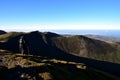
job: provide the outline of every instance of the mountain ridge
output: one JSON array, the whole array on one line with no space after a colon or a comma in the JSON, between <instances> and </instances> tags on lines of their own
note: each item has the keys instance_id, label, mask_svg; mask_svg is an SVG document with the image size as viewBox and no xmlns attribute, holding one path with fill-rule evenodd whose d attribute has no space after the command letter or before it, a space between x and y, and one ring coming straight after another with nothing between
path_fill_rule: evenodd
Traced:
<instances>
[{"instance_id":1,"label":"mountain ridge","mask_svg":"<svg viewBox=\"0 0 120 80\"><path fill-rule=\"evenodd\" d=\"M29 45L29 54L42 56L45 57L54 58L69 61L80 62L84 63L89 67L90 67L103 71L110 73L110 74L119 75L120 69L119 70L120 64L117 64L114 61L115 58L118 63L119 63L119 54L114 55L113 52L111 55L110 52L116 51L116 45L112 45L108 43L101 41L93 39L88 38L84 36L80 36L64 37L55 33L43 33L36 31L35 32L25 33L17 35L16 35L13 37L9 37L9 39L8 40L4 42L0 42L0 49L8 50L13 52L15 53L19 53L19 42L20 36L24 35L25 39L26 37L27 42ZM75 51L77 54L77 50L79 51L83 50L86 49L86 51L82 54L87 54L87 56L75 54ZM100 58L101 61L95 60L93 60L98 58L99 56ZM89 55L86 52L90 52L92 53ZM105 51L102 50L109 50L104 52L106 53L101 53ZM105 57L108 60L104 60ZM95 59L90 59L93 57ZM107 51L112 50L109 52ZM92 56L91 58L90 55ZM108 59L110 58L111 60ZM108 61L110 62L105 62ZM119 44L118 45L119 47ZM76 46L77 45L79 46ZM78 49L75 49L76 48ZM95 50L96 49L98 50ZM74 53L71 53L72 52ZM98 54L99 52L99 55ZM85 57L87 58L84 58ZM111 63L112 62L114 63ZM104 65L106 66L103 66ZM110 66L112 67L109 67Z\"/></svg>"},{"instance_id":2,"label":"mountain ridge","mask_svg":"<svg viewBox=\"0 0 120 80\"><path fill-rule=\"evenodd\" d=\"M49 32L45 32L33 31L35 32L25 33L21 33L13 32L6 34L0 35L0 48L1 48L15 52L20 52L19 49L19 40L22 35L26 38L27 45L29 46L29 52L32 54L37 54L44 53L46 54L51 53L49 54L58 53L69 53L78 56L91 58L101 60L105 59L103 60L107 61L107 55L110 57L114 57L115 56L114 54L118 55L119 54L119 50L120 44L118 43L113 44L115 43L106 42L89 38L82 35L78 35L67 37L65 37L61 35L55 33ZM104 57L105 55L106 57ZM117 59L116 61L118 61Z\"/></svg>"}]
</instances>

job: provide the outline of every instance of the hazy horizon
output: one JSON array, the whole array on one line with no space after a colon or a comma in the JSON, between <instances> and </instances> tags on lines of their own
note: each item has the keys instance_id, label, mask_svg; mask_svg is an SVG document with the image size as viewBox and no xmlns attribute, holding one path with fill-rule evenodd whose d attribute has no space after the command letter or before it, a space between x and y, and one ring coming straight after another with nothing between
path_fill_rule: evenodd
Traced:
<instances>
[{"instance_id":1,"label":"hazy horizon","mask_svg":"<svg viewBox=\"0 0 120 80\"><path fill-rule=\"evenodd\" d=\"M4 30L4 31L9 32L30 32L34 31L45 32L51 32L64 35L101 35L105 36L118 37L120 38L119 36L120 34L120 30L47 30L41 31L43 30L38 30L24 31L18 31L20 30L16 31L17 30L8 31Z\"/></svg>"}]
</instances>

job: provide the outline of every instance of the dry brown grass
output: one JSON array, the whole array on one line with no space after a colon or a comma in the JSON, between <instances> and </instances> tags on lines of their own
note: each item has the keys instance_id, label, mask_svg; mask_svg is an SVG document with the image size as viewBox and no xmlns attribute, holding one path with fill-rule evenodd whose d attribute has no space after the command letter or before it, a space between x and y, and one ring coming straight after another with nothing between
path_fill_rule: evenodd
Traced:
<instances>
[{"instance_id":1,"label":"dry brown grass","mask_svg":"<svg viewBox=\"0 0 120 80\"><path fill-rule=\"evenodd\" d=\"M39 73L39 76L43 78L43 80L52 80L51 74L48 72L42 72L44 73Z\"/></svg>"},{"instance_id":2,"label":"dry brown grass","mask_svg":"<svg viewBox=\"0 0 120 80\"><path fill-rule=\"evenodd\" d=\"M83 79L85 80L89 80L91 78L95 78L93 79L97 80L97 78L101 78L98 80L111 80L108 78L115 78L113 77L112 77L103 73L90 68L85 65L86 64L74 62L69 62L62 60L55 59L43 58L41 59L40 58L40 57L41 56L26 55L18 54L8 54L10 55L6 55L5 57L9 64L8 67L9 71L12 67L12 69L16 68L16 64L13 63L19 62L20 70L21 68L20 72L21 72L19 76L20 76L21 79L33 80L37 79L36 77L42 78L44 80L72 80L70 79L77 80ZM41 62L37 62L30 58L36 58L34 59L40 60L40 61ZM12 74L16 74L14 73L10 73L10 75ZM116 79L114 80L120 80L118 79L120 78ZM27 73L26 71L27 69Z\"/></svg>"},{"instance_id":3,"label":"dry brown grass","mask_svg":"<svg viewBox=\"0 0 120 80\"><path fill-rule=\"evenodd\" d=\"M0 49L0 53L9 53L11 51Z\"/></svg>"}]
</instances>

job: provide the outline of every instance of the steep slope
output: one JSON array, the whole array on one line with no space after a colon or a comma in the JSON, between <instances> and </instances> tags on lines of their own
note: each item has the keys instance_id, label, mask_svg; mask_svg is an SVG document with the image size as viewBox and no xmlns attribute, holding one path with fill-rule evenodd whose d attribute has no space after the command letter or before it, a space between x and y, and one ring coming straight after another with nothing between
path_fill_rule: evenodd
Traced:
<instances>
[{"instance_id":1,"label":"steep slope","mask_svg":"<svg viewBox=\"0 0 120 80\"><path fill-rule=\"evenodd\" d=\"M24 37L26 41L27 46L28 44L29 49L29 53L37 55L38 53L39 55L42 54L40 55L48 54L49 50L50 52L51 53L56 50L56 52L60 53L59 49L58 51L57 48L58 47L54 47L49 44L51 43L50 39L54 37L59 37L60 35L53 33L48 32L44 33L39 32L37 31L33 31L35 32L25 33L20 33L12 32L5 35L1 35L0 38L1 39L0 42L1 40L0 45L0 49L3 49L8 50L14 52L20 52L19 49L19 40L21 36L25 36Z\"/></svg>"},{"instance_id":2,"label":"steep slope","mask_svg":"<svg viewBox=\"0 0 120 80\"><path fill-rule=\"evenodd\" d=\"M56 46L61 50L66 52L69 53L79 56L91 58L99 60L109 61L113 62L120 63L119 50L119 45L120 47L119 43L113 44L110 43L97 40L88 38L84 36L73 36L69 37L58 37L53 39L53 42L55 45Z\"/></svg>"}]
</instances>

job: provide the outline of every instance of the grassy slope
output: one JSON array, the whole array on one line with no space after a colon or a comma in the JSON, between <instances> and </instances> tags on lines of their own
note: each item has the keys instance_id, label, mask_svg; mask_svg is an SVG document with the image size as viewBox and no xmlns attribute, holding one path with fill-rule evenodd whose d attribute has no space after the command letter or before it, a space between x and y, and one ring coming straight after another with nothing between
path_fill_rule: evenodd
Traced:
<instances>
[{"instance_id":1,"label":"grassy slope","mask_svg":"<svg viewBox=\"0 0 120 80\"><path fill-rule=\"evenodd\" d=\"M22 32L8 32L10 33L0 35L0 41L6 41L13 37L23 34Z\"/></svg>"},{"instance_id":2,"label":"grassy slope","mask_svg":"<svg viewBox=\"0 0 120 80\"><path fill-rule=\"evenodd\" d=\"M43 79L44 80L50 80L48 79L55 80L86 80L120 80L120 78L110 75L101 71L90 68L86 66L83 63L69 62L61 60L54 59L50 59L46 57L36 56L29 55L13 54L8 53L6 54L1 53L0 56L1 58L0 59L8 65L4 65L6 67L3 67L3 65L0 67L0 79L3 80L7 78L7 80L14 80L18 79L23 80L23 79L32 80L36 79L39 80ZM17 66L18 65L20 66Z\"/></svg>"},{"instance_id":3,"label":"grassy slope","mask_svg":"<svg viewBox=\"0 0 120 80\"><path fill-rule=\"evenodd\" d=\"M90 58L98 60L107 61L116 63L120 63L120 44L118 43L114 43L116 44L101 41L87 38L83 36L73 36L71 37L62 37L54 38L53 41L55 45L56 46L60 49L64 51L78 56Z\"/></svg>"}]
</instances>

